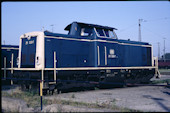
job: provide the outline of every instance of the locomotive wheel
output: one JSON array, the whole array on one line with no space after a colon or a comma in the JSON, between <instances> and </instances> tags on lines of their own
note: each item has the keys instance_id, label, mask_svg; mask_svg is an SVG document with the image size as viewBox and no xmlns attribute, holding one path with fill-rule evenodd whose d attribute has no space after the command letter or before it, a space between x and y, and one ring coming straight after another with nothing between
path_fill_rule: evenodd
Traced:
<instances>
[{"instance_id":1,"label":"locomotive wheel","mask_svg":"<svg viewBox=\"0 0 170 113\"><path fill-rule=\"evenodd\" d=\"M22 91L26 91L28 87L24 84L20 84L22 85L20 86Z\"/></svg>"},{"instance_id":2,"label":"locomotive wheel","mask_svg":"<svg viewBox=\"0 0 170 113\"><path fill-rule=\"evenodd\" d=\"M52 94L53 95L55 87L55 85L50 85L49 88L49 94Z\"/></svg>"},{"instance_id":3,"label":"locomotive wheel","mask_svg":"<svg viewBox=\"0 0 170 113\"><path fill-rule=\"evenodd\" d=\"M57 89L57 93L60 94L61 94L61 90L59 89Z\"/></svg>"},{"instance_id":4,"label":"locomotive wheel","mask_svg":"<svg viewBox=\"0 0 170 113\"><path fill-rule=\"evenodd\" d=\"M43 89L43 95L47 95L47 91L49 91L47 89Z\"/></svg>"},{"instance_id":5,"label":"locomotive wheel","mask_svg":"<svg viewBox=\"0 0 170 113\"><path fill-rule=\"evenodd\" d=\"M20 87L23 92L25 89L26 89L24 84L21 84Z\"/></svg>"}]
</instances>

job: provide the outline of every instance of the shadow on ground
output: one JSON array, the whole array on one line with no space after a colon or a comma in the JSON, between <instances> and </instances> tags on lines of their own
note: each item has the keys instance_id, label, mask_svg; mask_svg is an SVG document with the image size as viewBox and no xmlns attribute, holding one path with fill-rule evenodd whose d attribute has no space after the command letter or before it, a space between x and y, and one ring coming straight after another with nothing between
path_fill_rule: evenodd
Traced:
<instances>
[{"instance_id":1,"label":"shadow on ground","mask_svg":"<svg viewBox=\"0 0 170 113\"><path fill-rule=\"evenodd\" d=\"M165 110L165 111L170 112L169 106L168 108L164 103L163 105L163 101L165 101L165 99L160 98L156 98L152 96L148 95L143 95L143 97L154 100L159 106ZM165 92L166 93L170 94L169 92ZM163 92L163 93L164 93L164 92Z\"/></svg>"}]
</instances>

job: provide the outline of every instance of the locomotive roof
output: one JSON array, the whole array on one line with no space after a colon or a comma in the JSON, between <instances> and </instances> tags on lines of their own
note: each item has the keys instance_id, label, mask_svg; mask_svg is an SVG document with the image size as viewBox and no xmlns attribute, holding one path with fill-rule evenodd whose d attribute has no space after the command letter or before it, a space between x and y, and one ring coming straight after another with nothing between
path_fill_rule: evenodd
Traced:
<instances>
[{"instance_id":1,"label":"locomotive roof","mask_svg":"<svg viewBox=\"0 0 170 113\"><path fill-rule=\"evenodd\" d=\"M116 28L105 26L103 26L95 24L91 24L79 22L75 22L76 23L81 26L84 27L92 27L104 29L112 30L114 30L112 29L117 30ZM64 30L70 30L72 24L74 23L73 21L73 23L72 23L67 26L66 27Z\"/></svg>"},{"instance_id":2,"label":"locomotive roof","mask_svg":"<svg viewBox=\"0 0 170 113\"><path fill-rule=\"evenodd\" d=\"M19 48L19 46L17 45L1 45L1 47L5 47L12 48Z\"/></svg>"}]
</instances>

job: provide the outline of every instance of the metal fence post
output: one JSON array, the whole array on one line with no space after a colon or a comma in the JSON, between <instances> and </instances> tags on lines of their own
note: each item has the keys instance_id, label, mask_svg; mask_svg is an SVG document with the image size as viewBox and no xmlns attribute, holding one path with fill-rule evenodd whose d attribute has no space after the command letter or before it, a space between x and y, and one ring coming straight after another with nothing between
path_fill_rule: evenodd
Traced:
<instances>
[{"instance_id":1,"label":"metal fence post","mask_svg":"<svg viewBox=\"0 0 170 113\"><path fill-rule=\"evenodd\" d=\"M160 78L161 77L160 73L158 69L158 59L159 58L155 57L155 66L156 72L155 70L156 78Z\"/></svg>"},{"instance_id":2,"label":"metal fence post","mask_svg":"<svg viewBox=\"0 0 170 113\"><path fill-rule=\"evenodd\" d=\"M4 79L6 79L6 57L4 57Z\"/></svg>"},{"instance_id":3,"label":"metal fence post","mask_svg":"<svg viewBox=\"0 0 170 113\"><path fill-rule=\"evenodd\" d=\"M11 74L13 74L13 58L14 54L12 52L11 59ZM11 85L13 85L13 81L11 76Z\"/></svg>"},{"instance_id":4,"label":"metal fence post","mask_svg":"<svg viewBox=\"0 0 170 113\"><path fill-rule=\"evenodd\" d=\"M41 111L43 107L42 104L42 96L43 92L42 87L43 89L42 80L40 80L40 90L41 102Z\"/></svg>"},{"instance_id":5,"label":"metal fence post","mask_svg":"<svg viewBox=\"0 0 170 113\"><path fill-rule=\"evenodd\" d=\"M56 52L54 52L54 83L56 80Z\"/></svg>"}]
</instances>

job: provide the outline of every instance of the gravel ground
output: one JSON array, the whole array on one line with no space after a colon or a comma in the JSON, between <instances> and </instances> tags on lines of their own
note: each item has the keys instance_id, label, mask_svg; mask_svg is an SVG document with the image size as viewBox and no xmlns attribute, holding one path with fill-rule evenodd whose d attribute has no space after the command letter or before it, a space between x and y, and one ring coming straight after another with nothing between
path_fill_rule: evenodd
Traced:
<instances>
[{"instance_id":1,"label":"gravel ground","mask_svg":"<svg viewBox=\"0 0 170 113\"><path fill-rule=\"evenodd\" d=\"M61 105L57 104L53 104L51 105L45 106L42 111L43 112L57 112L55 111L60 112L62 111L63 112L117 112L115 110L107 109L98 109L94 108L80 107L68 105Z\"/></svg>"},{"instance_id":2,"label":"gravel ground","mask_svg":"<svg viewBox=\"0 0 170 113\"><path fill-rule=\"evenodd\" d=\"M28 108L26 102L22 100L18 99L13 99L5 97L2 97L1 102L2 100L2 111L5 112L32 112L35 110L32 108Z\"/></svg>"},{"instance_id":3,"label":"gravel ground","mask_svg":"<svg viewBox=\"0 0 170 113\"><path fill-rule=\"evenodd\" d=\"M52 96L46 96L43 98L51 99L55 99L53 98L64 100L70 100L80 102L90 103L94 103L103 104L103 103L108 104L114 104L120 107L133 109L135 110L139 110L147 112L147 111L156 112L170 112L170 88L169 88L162 86L140 86L138 87L130 87L122 88L108 89L104 89L88 91L78 92L74 92L59 94L60 95L55 94ZM163 77L161 79L157 79L153 78L152 80L161 80L170 79L170 76L166 75L162 75L161 77ZM74 99L73 97L74 95Z\"/></svg>"},{"instance_id":4,"label":"gravel ground","mask_svg":"<svg viewBox=\"0 0 170 113\"><path fill-rule=\"evenodd\" d=\"M117 106L122 107L138 110L145 111L145 112L149 111L164 112L170 112L170 89L168 88L157 86L142 86L138 87L129 87L125 88L109 89L102 90L92 91L65 93L59 95L47 96L43 98L53 99L56 98L56 99L69 100L81 102L90 103L97 103L101 104L104 103L111 104L115 103ZM72 95L74 95L74 98L72 98Z\"/></svg>"},{"instance_id":5,"label":"gravel ground","mask_svg":"<svg viewBox=\"0 0 170 113\"><path fill-rule=\"evenodd\" d=\"M152 81L153 80L163 80L170 79L170 75L160 75L162 76L158 79L157 79L154 77L150 80Z\"/></svg>"},{"instance_id":6,"label":"gravel ground","mask_svg":"<svg viewBox=\"0 0 170 113\"><path fill-rule=\"evenodd\" d=\"M55 93L54 95L43 96L43 98L48 99L55 100L53 99L63 100L74 101L86 103L92 103L100 105L104 104L109 105L115 105L119 107L127 108L136 110L140 110L146 112L170 112L170 88L169 88L162 86L141 86L137 87L128 87L124 88L104 89L87 91L75 92L66 93L58 94ZM98 108L93 108L81 107L68 105L50 104L52 105L43 106L43 112L54 112L58 111L65 112L115 112L115 110L111 109L105 109L107 108L102 109ZM22 100L17 99L13 99L5 97L2 97L2 111L11 112L9 111L24 112L39 112L40 108L35 109L31 108L28 108L26 103ZM19 89L12 86L12 88L5 87L5 91L2 87L2 91L4 91L10 93ZM161 79L157 79L153 78L152 80L160 80L169 79L170 76L162 76L162 78Z\"/></svg>"},{"instance_id":7,"label":"gravel ground","mask_svg":"<svg viewBox=\"0 0 170 113\"><path fill-rule=\"evenodd\" d=\"M94 108L80 107L68 105L54 104L49 105L45 106L43 106L43 110L41 111L41 108L39 107L35 108L35 109L31 107L28 107L25 101L18 99L14 99L7 97L2 97L2 112L111 112L115 112L117 110L105 109L98 109Z\"/></svg>"}]
</instances>

